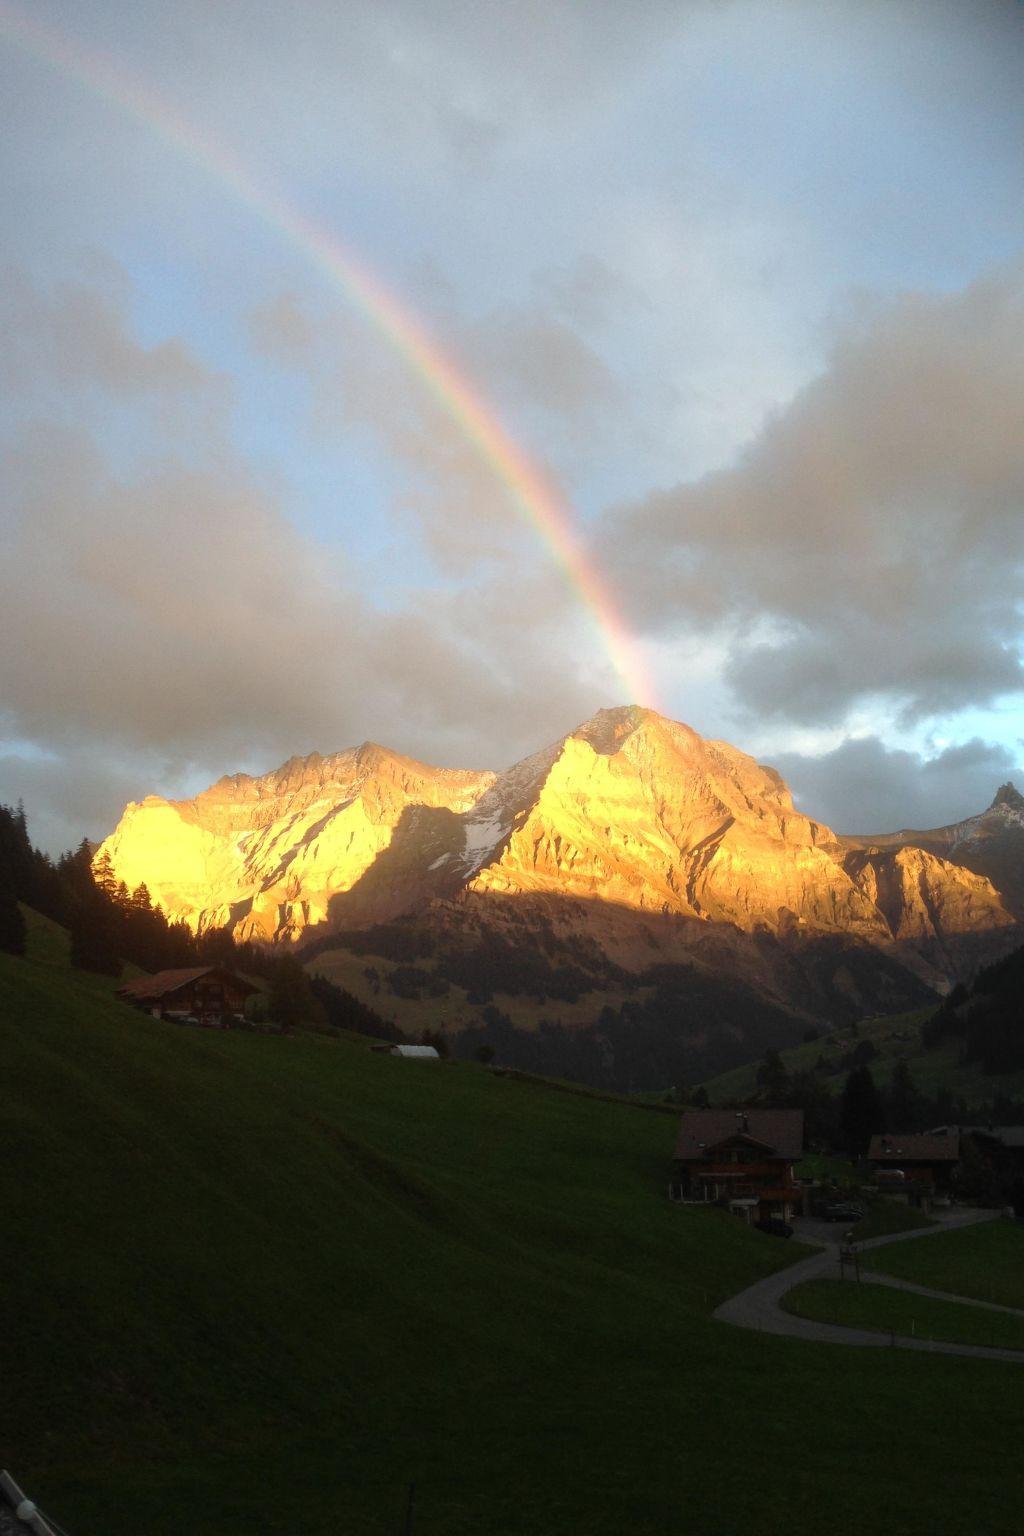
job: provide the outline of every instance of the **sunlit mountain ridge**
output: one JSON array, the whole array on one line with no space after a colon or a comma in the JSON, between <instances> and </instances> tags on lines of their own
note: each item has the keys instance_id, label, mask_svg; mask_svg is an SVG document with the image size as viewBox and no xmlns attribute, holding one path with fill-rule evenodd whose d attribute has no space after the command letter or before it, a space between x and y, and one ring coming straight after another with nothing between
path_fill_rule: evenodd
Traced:
<instances>
[{"instance_id":1,"label":"sunlit mountain ridge","mask_svg":"<svg viewBox=\"0 0 1024 1536\"><path fill-rule=\"evenodd\" d=\"M561 739L501 772L433 768L370 743L326 757L294 758L266 776L227 776L191 800L171 801L152 796L130 805L100 850L131 889L143 880L167 913L197 929L226 926L237 938L322 944L326 935L411 916L444 929L515 926L520 938L540 919L562 938L586 934L615 964L638 971L658 957L723 963L723 954L743 954L743 971L779 970L779 954L797 953L812 940L850 940L896 960L930 985L940 987L981 955L1003 948L1016 928L1015 913L993 881L956 857L973 833L957 841L938 834L845 838L796 809L781 775L726 742L705 740L689 727L633 705L601 712ZM1015 836L1018 818L997 813Z\"/></svg>"}]
</instances>

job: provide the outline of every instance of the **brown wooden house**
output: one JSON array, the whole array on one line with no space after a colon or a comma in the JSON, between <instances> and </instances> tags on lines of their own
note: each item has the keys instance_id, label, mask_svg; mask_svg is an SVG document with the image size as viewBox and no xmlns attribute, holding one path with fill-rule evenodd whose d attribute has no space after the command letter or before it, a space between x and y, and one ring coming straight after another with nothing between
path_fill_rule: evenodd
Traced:
<instances>
[{"instance_id":1,"label":"brown wooden house","mask_svg":"<svg viewBox=\"0 0 1024 1536\"><path fill-rule=\"evenodd\" d=\"M214 1027L229 1027L233 1020L242 1016L246 999L258 989L243 977L220 966L210 966L167 970L131 980L118 989L117 996L157 1017L170 1017Z\"/></svg>"},{"instance_id":2,"label":"brown wooden house","mask_svg":"<svg viewBox=\"0 0 1024 1536\"><path fill-rule=\"evenodd\" d=\"M773 1216L786 1220L801 1209L802 1191L792 1172L803 1153L803 1111L752 1109L740 1112L708 1109L688 1111L682 1115L673 1168L672 1198L680 1201L722 1204L751 1221Z\"/></svg>"},{"instance_id":3,"label":"brown wooden house","mask_svg":"<svg viewBox=\"0 0 1024 1536\"><path fill-rule=\"evenodd\" d=\"M952 1174L960 1158L960 1136L958 1127L945 1127L938 1131L915 1134L886 1133L872 1136L868 1151L868 1158L879 1184L889 1192L897 1192L901 1185L915 1195L934 1191L945 1193L949 1190Z\"/></svg>"}]
</instances>

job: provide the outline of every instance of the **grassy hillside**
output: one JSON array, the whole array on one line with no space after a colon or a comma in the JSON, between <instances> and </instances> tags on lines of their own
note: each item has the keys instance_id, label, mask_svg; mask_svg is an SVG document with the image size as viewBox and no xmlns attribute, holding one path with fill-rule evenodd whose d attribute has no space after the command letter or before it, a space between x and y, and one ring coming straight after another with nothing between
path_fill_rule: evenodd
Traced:
<instances>
[{"instance_id":1,"label":"grassy hillside","mask_svg":"<svg viewBox=\"0 0 1024 1536\"><path fill-rule=\"evenodd\" d=\"M1020 1351L1024 1358L1024 1317L938 1300L876 1284L822 1278L795 1287L784 1299L785 1310L818 1321L928 1340L940 1340Z\"/></svg>"},{"instance_id":2,"label":"grassy hillside","mask_svg":"<svg viewBox=\"0 0 1024 1536\"><path fill-rule=\"evenodd\" d=\"M426 1065L381 1057L352 1042L199 1031L151 1021L51 961L0 958L0 1029L5 1067L0 1126L2 1176L0 1459L73 1536L170 1536L184 1527L199 1536L401 1532L408 1482L416 1482L415 1536L665 1533L806 1532L863 1530L865 1485L900 1533L1016 1532L1024 1472L1003 1450L1024 1432L1021 1379L1013 1367L812 1346L733 1330L709 1317L717 1301L794 1256L793 1247L750 1231L722 1214L672 1208L664 1197L673 1118L499 1077L470 1064Z\"/></svg>"},{"instance_id":3,"label":"grassy hillside","mask_svg":"<svg viewBox=\"0 0 1024 1536\"><path fill-rule=\"evenodd\" d=\"M943 1089L971 1104L987 1102L996 1094L1024 1097L1024 1071L996 1076L985 1075L978 1063L960 1064L960 1042L949 1040L928 1051L921 1042L921 1026L935 1011L932 1007L914 1012L863 1020L854 1032L849 1026L824 1034L818 1039L780 1052L783 1063L789 1073L817 1071L835 1094L841 1093L847 1070L842 1059L861 1041L869 1041L879 1053L868 1063L877 1086L888 1087L898 1058L906 1056L915 1085L930 1096ZM708 1080L704 1085L712 1105L748 1096L756 1090L759 1061L753 1061Z\"/></svg>"},{"instance_id":4,"label":"grassy hillside","mask_svg":"<svg viewBox=\"0 0 1024 1536\"><path fill-rule=\"evenodd\" d=\"M926 1245L913 1244L871 1254L871 1268L932 1288L1024 1310L1024 1226L1019 1222L999 1221L937 1234L929 1239Z\"/></svg>"}]
</instances>

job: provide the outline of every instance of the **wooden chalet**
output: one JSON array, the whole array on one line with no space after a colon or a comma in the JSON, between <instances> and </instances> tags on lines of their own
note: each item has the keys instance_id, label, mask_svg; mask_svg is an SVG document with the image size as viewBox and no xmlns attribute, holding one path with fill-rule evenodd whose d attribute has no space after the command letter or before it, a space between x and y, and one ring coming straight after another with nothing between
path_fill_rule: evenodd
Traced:
<instances>
[{"instance_id":1,"label":"wooden chalet","mask_svg":"<svg viewBox=\"0 0 1024 1536\"><path fill-rule=\"evenodd\" d=\"M259 989L243 977L220 966L210 966L167 970L131 980L118 989L116 996L158 1018L175 1018L212 1027L229 1027L233 1019L243 1016L246 998Z\"/></svg>"},{"instance_id":2,"label":"wooden chalet","mask_svg":"<svg viewBox=\"0 0 1024 1536\"><path fill-rule=\"evenodd\" d=\"M916 1195L932 1191L944 1193L949 1189L953 1172L960 1158L960 1135L958 1127L944 1127L937 1131L911 1134L889 1133L873 1135L868 1150L868 1159L880 1187L889 1192L897 1192L901 1186Z\"/></svg>"},{"instance_id":3,"label":"wooden chalet","mask_svg":"<svg viewBox=\"0 0 1024 1536\"><path fill-rule=\"evenodd\" d=\"M754 1109L740 1112L708 1109L684 1112L681 1120L670 1189L671 1198L690 1203L717 1203L752 1222L772 1216L787 1220L802 1208L802 1190L792 1172L803 1153L803 1111Z\"/></svg>"}]
</instances>

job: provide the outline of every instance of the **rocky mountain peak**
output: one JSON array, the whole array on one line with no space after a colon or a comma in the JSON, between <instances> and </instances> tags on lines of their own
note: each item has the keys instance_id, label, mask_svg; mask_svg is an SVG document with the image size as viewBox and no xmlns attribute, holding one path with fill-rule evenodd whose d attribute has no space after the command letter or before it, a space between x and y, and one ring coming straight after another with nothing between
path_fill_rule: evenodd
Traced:
<instances>
[{"instance_id":1,"label":"rocky mountain peak","mask_svg":"<svg viewBox=\"0 0 1024 1536\"><path fill-rule=\"evenodd\" d=\"M610 756L618 752L627 738L648 722L660 722L662 718L655 711L636 705L602 709L572 732L574 738L585 741L597 752L603 755Z\"/></svg>"},{"instance_id":2,"label":"rocky mountain peak","mask_svg":"<svg viewBox=\"0 0 1024 1536\"><path fill-rule=\"evenodd\" d=\"M928 857L893 857L880 847L848 856L833 832L795 809L782 777L727 742L710 740L648 708L631 705L600 710L575 731L499 773L431 767L369 741L330 756L297 756L264 777L230 776L187 802L153 798L129 807L104 849L130 888L143 880L166 911L200 929L228 923L239 938L296 939L318 925L333 932L440 905L457 921L502 922L512 913L527 927L539 911L582 926L607 953L648 955L651 943L700 947L714 929L717 943L739 943L734 935L813 935L879 944L930 942L935 933L995 931L1011 922L991 884L941 857L953 846L952 832ZM1024 825L1024 798L1004 784L987 819L1000 827Z\"/></svg>"},{"instance_id":3,"label":"rocky mountain peak","mask_svg":"<svg viewBox=\"0 0 1024 1536\"><path fill-rule=\"evenodd\" d=\"M999 787L989 809L994 810L1001 806L1019 813L1024 811L1024 798L1011 782L1009 781Z\"/></svg>"}]
</instances>

